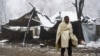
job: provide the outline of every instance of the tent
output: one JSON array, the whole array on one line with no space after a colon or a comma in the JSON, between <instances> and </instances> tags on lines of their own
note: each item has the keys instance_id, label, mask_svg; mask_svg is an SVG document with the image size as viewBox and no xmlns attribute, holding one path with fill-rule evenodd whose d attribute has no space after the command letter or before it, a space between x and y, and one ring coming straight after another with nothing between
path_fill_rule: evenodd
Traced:
<instances>
[{"instance_id":1,"label":"tent","mask_svg":"<svg viewBox=\"0 0 100 56\"><path fill-rule=\"evenodd\" d=\"M17 19L11 20L9 21L9 23L6 24L6 25L10 25L10 26L27 26L28 25L29 19L31 19L29 26L36 26L36 25L40 25L39 19L37 15L37 11L34 8L29 12ZM33 14L32 14L33 13ZM32 19L31 18L32 18Z\"/></svg>"},{"instance_id":2,"label":"tent","mask_svg":"<svg viewBox=\"0 0 100 56\"><path fill-rule=\"evenodd\" d=\"M98 39L100 36L100 19L98 18L94 18L96 19L89 19L84 23L83 21L82 26L84 38L86 43L90 43L89 42L98 40Z\"/></svg>"}]
</instances>

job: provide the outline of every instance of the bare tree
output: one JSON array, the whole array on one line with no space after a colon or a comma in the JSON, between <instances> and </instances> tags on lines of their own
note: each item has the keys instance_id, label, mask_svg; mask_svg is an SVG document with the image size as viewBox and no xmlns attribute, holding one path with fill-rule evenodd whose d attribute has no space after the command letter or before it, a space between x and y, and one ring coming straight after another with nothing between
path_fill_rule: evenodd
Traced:
<instances>
[{"instance_id":1,"label":"bare tree","mask_svg":"<svg viewBox=\"0 0 100 56\"><path fill-rule=\"evenodd\" d=\"M79 24L78 22L79 26L78 28L79 28L78 32L79 36L78 34L79 44L81 40L85 38L83 38L82 30L81 17L83 14L82 13L84 5L84 0L75 0L75 3L72 4L75 6L77 14L78 20Z\"/></svg>"}]
</instances>

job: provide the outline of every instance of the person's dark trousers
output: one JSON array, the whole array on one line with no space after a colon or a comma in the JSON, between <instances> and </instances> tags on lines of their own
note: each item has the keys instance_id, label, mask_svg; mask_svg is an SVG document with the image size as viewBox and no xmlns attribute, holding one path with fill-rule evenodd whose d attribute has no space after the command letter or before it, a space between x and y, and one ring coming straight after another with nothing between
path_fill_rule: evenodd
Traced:
<instances>
[{"instance_id":1,"label":"person's dark trousers","mask_svg":"<svg viewBox=\"0 0 100 56\"><path fill-rule=\"evenodd\" d=\"M65 50L65 48L61 48L61 56L64 56Z\"/></svg>"},{"instance_id":2,"label":"person's dark trousers","mask_svg":"<svg viewBox=\"0 0 100 56\"><path fill-rule=\"evenodd\" d=\"M69 41L69 47L67 49L68 53L68 56L72 56L72 43L70 39ZM65 50L66 48L61 48L61 56L64 56Z\"/></svg>"}]
</instances>

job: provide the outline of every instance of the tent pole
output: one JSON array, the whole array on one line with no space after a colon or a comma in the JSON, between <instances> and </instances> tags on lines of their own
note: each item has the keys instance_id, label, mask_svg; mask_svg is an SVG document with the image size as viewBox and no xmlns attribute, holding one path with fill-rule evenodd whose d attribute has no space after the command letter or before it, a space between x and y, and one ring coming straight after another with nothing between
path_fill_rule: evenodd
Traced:
<instances>
[{"instance_id":1,"label":"tent pole","mask_svg":"<svg viewBox=\"0 0 100 56\"><path fill-rule=\"evenodd\" d=\"M30 16L29 21L28 19L27 29L24 35L24 38L22 43L24 47L25 44L25 41L27 33L28 33L30 29L29 25L30 27L30 22L32 19L33 12Z\"/></svg>"}]
</instances>

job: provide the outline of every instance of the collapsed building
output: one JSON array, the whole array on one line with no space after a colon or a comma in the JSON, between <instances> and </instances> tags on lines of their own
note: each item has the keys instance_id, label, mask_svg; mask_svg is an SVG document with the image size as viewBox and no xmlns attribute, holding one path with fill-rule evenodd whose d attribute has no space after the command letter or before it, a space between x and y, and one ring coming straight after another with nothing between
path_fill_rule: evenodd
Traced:
<instances>
[{"instance_id":1,"label":"collapsed building","mask_svg":"<svg viewBox=\"0 0 100 56\"><path fill-rule=\"evenodd\" d=\"M24 15L17 19L11 20L6 24L1 26L2 30L1 29L2 34L1 32L3 38L8 39L11 41L16 41L17 40L22 41L24 38L25 33L28 29L27 30L28 23L30 18L32 18L32 20L30 20L29 26L30 30L28 32L26 36L26 40L28 41L33 39L33 35L38 35L36 30L37 30L38 27L36 26L40 25L40 23L36 21L35 20L39 20L36 13L37 13L34 7L30 12ZM31 27L34 26L36 27ZM32 15L32 13L33 13L33 14ZM33 20L33 19L34 19L34 20Z\"/></svg>"}]
</instances>

